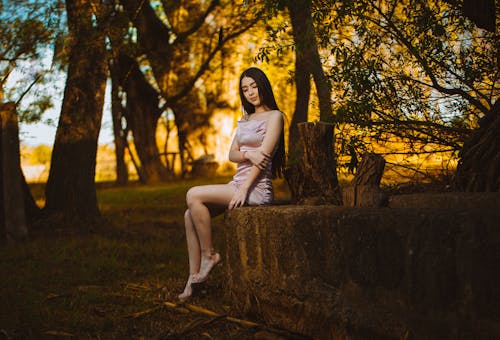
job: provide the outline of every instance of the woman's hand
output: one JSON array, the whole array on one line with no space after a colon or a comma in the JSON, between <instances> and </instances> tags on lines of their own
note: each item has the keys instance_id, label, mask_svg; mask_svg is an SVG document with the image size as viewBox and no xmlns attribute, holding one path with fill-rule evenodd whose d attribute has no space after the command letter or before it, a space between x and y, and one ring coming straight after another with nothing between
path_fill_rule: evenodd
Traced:
<instances>
[{"instance_id":1,"label":"woman's hand","mask_svg":"<svg viewBox=\"0 0 500 340\"><path fill-rule=\"evenodd\" d=\"M256 166L261 170L264 170L268 165L271 160L271 159L270 155L262 151L250 151L246 152L246 158L249 160Z\"/></svg>"},{"instance_id":2,"label":"woman's hand","mask_svg":"<svg viewBox=\"0 0 500 340\"><path fill-rule=\"evenodd\" d=\"M228 209L231 210L234 208L239 207L244 205L246 201L248 190L243 188L238 188L235 192L228 206Z\"/></svg>"}]
</instances>

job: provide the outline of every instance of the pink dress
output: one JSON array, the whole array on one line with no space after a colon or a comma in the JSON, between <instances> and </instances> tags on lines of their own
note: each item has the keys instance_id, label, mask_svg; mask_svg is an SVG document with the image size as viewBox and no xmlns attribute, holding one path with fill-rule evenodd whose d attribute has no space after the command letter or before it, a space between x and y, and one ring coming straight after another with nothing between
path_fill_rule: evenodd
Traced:
<instances>
[{"instance_id":1,"label":"pink dress","mask_svg":"<svg viewBox=\"0 0 500 340\"><path fill-rule=\"evenodd\" d=\"M249 121L239 120L235 136L240 147L240 151L251 151L260 150L265 136L267 120L247 120ZM265 170L263 170L255 180L249 190L247 198L247 204L252 205L263 205L272 203L274 197L272 183L272 164L270 162ZM245 181L252 167L252 163L248 161L238 163L236 173L229 184L239 188Z\"/></svg>"}]
</instances>

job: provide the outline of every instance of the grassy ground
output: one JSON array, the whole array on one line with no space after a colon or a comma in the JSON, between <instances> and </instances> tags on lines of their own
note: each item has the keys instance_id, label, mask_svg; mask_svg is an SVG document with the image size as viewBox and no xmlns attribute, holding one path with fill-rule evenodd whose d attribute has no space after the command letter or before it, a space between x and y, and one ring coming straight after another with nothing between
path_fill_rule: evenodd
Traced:
<instances>
[{"instance_id":1,"label":"grassy ground","mask_svg":"<svg viewBox=\"0 0 500 340\"><path fill-rule=\"evenodd\" d=\"M172 308L165 306L164 302L176 302L176 297L182 290L188 271L188 266L183 224L184 196L190 186L212 182L227 182L226 178L208 180L185 181L155 186L132 185L120 188L103 186L98 191L102 219L85 229L54 223L40 230L32 230L29 239L21 243L0 245L0 334L0 338L27 339L72 337L101 339L180 338L252 338L257 330L221 320L208 318L185 308ZM213 274L204 294L193 299L192 303L219 313L236 316L222 294L223 270L218 268ZM224 250L224 241L222 233L223 216L213 220L214 242L216 249ZM34 194L41 202L42 187L33 187ZM287 194L279 184L278 198L285 198Z\"/></svg>"}]
</instances>

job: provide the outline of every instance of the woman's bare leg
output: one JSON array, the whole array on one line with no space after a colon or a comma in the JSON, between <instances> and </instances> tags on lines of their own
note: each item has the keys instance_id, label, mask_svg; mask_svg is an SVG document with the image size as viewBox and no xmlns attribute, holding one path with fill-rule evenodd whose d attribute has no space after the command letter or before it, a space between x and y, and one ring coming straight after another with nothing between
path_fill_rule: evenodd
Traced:
<instances>
[{"instance_id":1,"label":"woman's bare leg","mask_svg":"<svg viewBox=\"0 0 500 340\"><path fill-rule=\"evenodd\" d=\"M213 252L211 229L211 218L223 212L228 205L234 193L235 188L229 185L208 185L191 188L188 192L186 199L187 199L188 209L185 214L185 220L186 236L189 256L190 274L184 291L178 298L184 300L191 296L192 292L191 284L205 281L211 269L221 260L220 255Z\"/></svg>"},{"instance_id":2,"label":"woman's bare leg","mask_svg":"<svg viewBox=\"0 0 500 340\"><path fill-rule=\"evenodd\" d=\"M200 243L201 253L201 260L199 273L195 275L193 282L202 282L206 280L209 272L221 259L220 255L213 252L211 228L211 217L209 207L214 206L223 207L227 207L235 192L235 187L225 184L223 185L210 185L195 187L189 190L187 196L187 202L198 237Z\"/></svg>"},{"instance_id":3,"label":"woman's bare leg","mask_svg":"<svg viewBox=\"0 0 500 340\"><path fill-rule=\"evenodd\" d=\"M189 275L184 291L178 297L182 302L192 295L192 288L191 286L194 274L198 273L200 268L201 254L199 242L189 209L187 209L184 216L186 237L187 243L188 252L189 260Z\"/></svg>"}]
</instances>

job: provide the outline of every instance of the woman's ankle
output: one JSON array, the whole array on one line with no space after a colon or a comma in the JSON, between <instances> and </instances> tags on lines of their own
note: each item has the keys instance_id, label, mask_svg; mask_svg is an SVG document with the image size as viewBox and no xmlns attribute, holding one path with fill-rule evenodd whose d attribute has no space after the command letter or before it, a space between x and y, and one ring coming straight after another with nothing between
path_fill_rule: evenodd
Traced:
<instances>
[{"instance_id":1,"label":"woman's ankle","mask_svg":"<svg viewBox=\"0 0 500 340\"><path fill-rule=\"evenodd\" d=\"M211 248L207 250L202 250L201 253L202 257L209 259L210 259L216 254L217 254L214 249L215 248Z\"/></svg>"}]
</instances>

